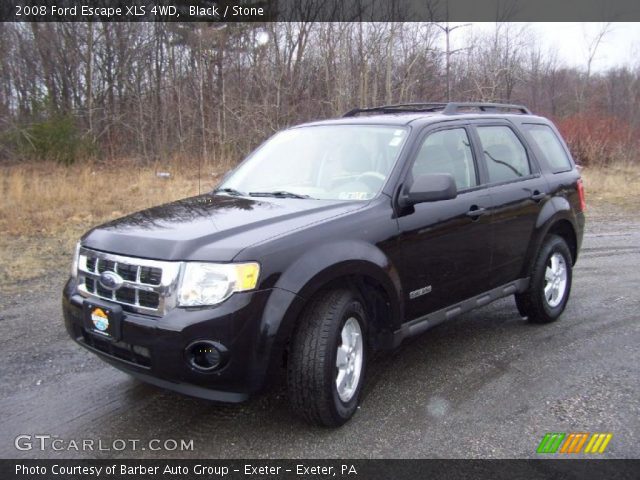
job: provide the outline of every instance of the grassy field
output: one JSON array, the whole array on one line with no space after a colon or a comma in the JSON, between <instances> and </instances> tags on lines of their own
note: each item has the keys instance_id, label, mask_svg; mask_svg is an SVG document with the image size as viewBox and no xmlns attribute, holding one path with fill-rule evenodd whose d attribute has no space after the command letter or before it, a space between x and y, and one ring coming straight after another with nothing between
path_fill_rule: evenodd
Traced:
<instances>
[{"instance_id":1,"label":"grassy field","mask_svg":"<svg viewBox=\"0 0 640 480\"><path fill-rule=\"evenodd\" d=\"M635 165L627 164L593 169L585 168L582 173L584 179L588 205L591 201L596 204L600 202L607 202L627 209L638 208L640 205L640 165Z\"/></svg>"},{"instance_id":2,"label":"grassy field","mask_svg":"<svg viewBox=\"0 0 640 480\"><path fill-rule=\"evenodd\" d=\"M0 288L18 287L26 281L57 271L69 262L75 244L79 237L91 227L120 216L155 205L197 194L199 188L204 192L215 186L219 173L203 165L201 179L199 183L197 165L175 164L169 168L156 166L141 167L132 162L123 161L111 166L96 164L68 167L61 166L54 163L38 163L0 167L0 193L2 200L0 207ZM158 177L159 172L170 172L170 178Z\"/></svg>"},{"instance_id":3,"label":"grassy field","mask_svg":"<svg viewBox=\"0 0 640 480\"><path fill-rule=\"evenodd\" d=\"M0 288L7 291L14 290L30 280L58 272L69 264L74 245L78 238L91 227L140 209L197 194L199 187L203 192L211 189L224 171L203 165L199 183L197 165L179 164L141 167L132 162L123 161L109 166L98 164L65 167L52 163L36 163L0 167ZM640 207L640 167L620 166L604 169L583 169L588 205L609 204L631 209ZM170 172L170 178L158 177L158 172Z\"/></svg>"}]
</instances>

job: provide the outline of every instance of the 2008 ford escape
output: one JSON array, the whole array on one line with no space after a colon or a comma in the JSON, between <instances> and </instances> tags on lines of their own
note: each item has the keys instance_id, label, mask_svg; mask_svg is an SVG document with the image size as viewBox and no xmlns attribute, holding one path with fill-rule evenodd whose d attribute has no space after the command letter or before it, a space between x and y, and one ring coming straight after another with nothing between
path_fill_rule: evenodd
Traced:
<instances>
[{"instance_id":1,"label":"2008 ford escape","mask_svg":"<svg viewBox=\"0 0 640 480\"><path fill-rule=\"evenodd\" d=\"M227 402L241 402L285 368L290 402L297 412L313 423L331 426L343 424L354 414L360 397L367 361L372 350L397 347L402 340L476 307L513 293L520 314L535 323L556 321L566 307L584 226L584 192L578 170L556 128L548 120L531 114L525 107L496 104L425 103L352 110L343 118L296 126L272 137L229 174L213 192L145 210L92 229L78 243L71 277L64 289L63 308L69 336L107 362L147 382L198 397Z\"/></svg>"}]
</instances>

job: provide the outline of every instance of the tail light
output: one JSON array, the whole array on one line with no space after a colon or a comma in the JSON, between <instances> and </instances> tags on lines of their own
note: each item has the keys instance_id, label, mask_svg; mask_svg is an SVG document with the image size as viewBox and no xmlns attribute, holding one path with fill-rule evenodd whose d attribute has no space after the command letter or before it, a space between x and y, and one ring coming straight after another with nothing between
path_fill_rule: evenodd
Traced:
<instances>
[{"instance_id":1,"label":"tail light","mask_svg":"<svg viewBox=\"0 0 640 480\"><path fill-rule=\"evenodd\" d=\"M577 189L580 203L580 207L581 211L585 211L586 209L585 191L582 179L577 180Z\"/></svg>"}]
</instances>

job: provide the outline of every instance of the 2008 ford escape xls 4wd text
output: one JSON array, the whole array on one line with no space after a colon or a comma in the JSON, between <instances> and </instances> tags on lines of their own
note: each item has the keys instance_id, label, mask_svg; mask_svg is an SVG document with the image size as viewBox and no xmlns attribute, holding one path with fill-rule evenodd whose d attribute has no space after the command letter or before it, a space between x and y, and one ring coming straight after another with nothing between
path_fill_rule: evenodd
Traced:
<instances>
[{"instance_id":1,"label":"2008 ford escape xls 4wd text","mask_svg":"<svg viewBox=\"0 0 640 480\"><path fill-rule=\"evenodd\" d=\"M425 103L352 110L342 118L297 126L274 135L228 175L213 192L145 210L92 229L78 243L71 278L64 288L63 305L66 327L72 338L107 362L147 382L200 398L239 403L284 371L292 408L312 423L337 427L354 415L360 397L367 361L372 351L391 348L441 322L513 293L520 314L531 322L546 323L558 319L568 302L574 266L583 237L585 200L581 177L555 126L546 119L532 115L525 107L497 104Z\"/></svg>"}]
</instances>

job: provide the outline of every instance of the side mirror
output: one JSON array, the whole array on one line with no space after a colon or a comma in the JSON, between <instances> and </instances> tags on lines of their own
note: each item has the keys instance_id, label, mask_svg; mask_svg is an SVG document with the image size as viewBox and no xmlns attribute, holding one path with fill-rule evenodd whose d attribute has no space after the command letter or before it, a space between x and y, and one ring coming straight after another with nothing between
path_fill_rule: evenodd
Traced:
<instances>
[{"instance_id":1,"label":"side mirror","mask_svg":"<svg viewBox=\"0 0 640 480\"><path fill-rule=\"evenodd\" d=\"M421 203L453 199L457 197L457 189L454 178L451 174L428 174L415 177L412 184L408 186L408 191L400 196L400 200L401 206L406 207Z\"/></svg>"}]
</instances>

